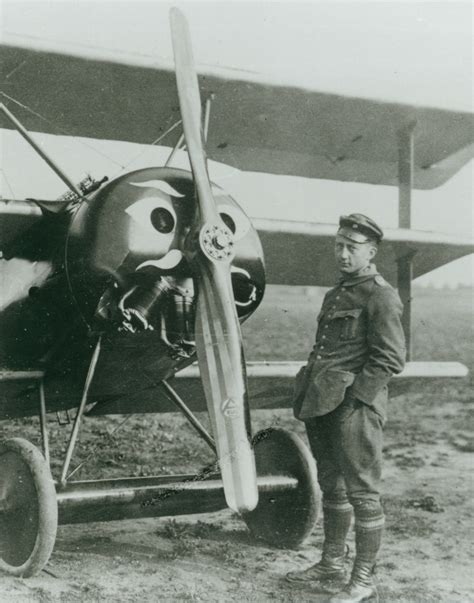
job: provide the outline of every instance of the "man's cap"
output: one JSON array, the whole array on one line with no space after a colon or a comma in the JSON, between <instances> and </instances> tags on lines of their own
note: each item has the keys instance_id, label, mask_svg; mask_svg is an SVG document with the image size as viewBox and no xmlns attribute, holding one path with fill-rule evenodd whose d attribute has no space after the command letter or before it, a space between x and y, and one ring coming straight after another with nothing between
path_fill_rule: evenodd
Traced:
<instances>
[{"instance_id":1,"label":"man's cap","mask_svg":"<svg viewBox=\"0 0 474 603\"><path fill-rule=\"evenodd\" d=\"M382 229L370 218L362 214L355 213L345 216L341 216L339 222L339 229L338 233L351 240L358 243L363 243L374 239L377 243L381 241L384 235Z\"/></svg>"}]
</instances>

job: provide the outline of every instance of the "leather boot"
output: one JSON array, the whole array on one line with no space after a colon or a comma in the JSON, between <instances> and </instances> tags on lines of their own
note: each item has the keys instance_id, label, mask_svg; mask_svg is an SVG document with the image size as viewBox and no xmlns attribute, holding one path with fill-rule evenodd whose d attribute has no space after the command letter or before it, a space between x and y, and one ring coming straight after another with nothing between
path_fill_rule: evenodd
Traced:
<instances>
[{"instance_id":1,"label":"leather boot","mask_svg":"<svg viewBox=\"0 0 474 603\"><path fill-rule=\"evenodd\" d=\"M315 582L343 581L345 577L344 561L347 556L346 538L351 524L352 508L348 501L344 500L324 500L324 519L323 523L324 533L324 541L322 557L320 561L305 570L290 572L285 576L289 582L304 584Z\"/></svg>"},{"instance_id":2,"label":"leather boot","mask_svg":"<svg viewBox=\"0 0 474 603\"><path fill-rule=\"evenodd\" d=\"M332 557L323 552L321 560L315 564L303 570L286 573L286 580L292 583L307 584L316 582L343 581L345 577L344 562L346 554L338 557Z\"/></svg>"},{"instance_id":3,"label":"leather boot","mask_svg":"<svg viewBox=\"0 0 474 603\"><path fill-rule=\"evenodd\" d=\"M379 501L365 501L357 501L354 507L355 511L356 555L350 581L343 590L332 597L329 603L357 603L368 600L377 594L372 576L382 537L384 522L384 514Z\"/></svg>"},{"instance_id":4,"label":"leather boot","mask_svg":"<svg viewBox=\"0 0 474 603\"><path fill-rule=\"evenodd\" d=\"M373 581L373 566L362 563L356 561L353 569L349 583L339 592L329 599L329 603L357 603L368 600L377 595L376 587Z\"/></svg>"}]
</instances>

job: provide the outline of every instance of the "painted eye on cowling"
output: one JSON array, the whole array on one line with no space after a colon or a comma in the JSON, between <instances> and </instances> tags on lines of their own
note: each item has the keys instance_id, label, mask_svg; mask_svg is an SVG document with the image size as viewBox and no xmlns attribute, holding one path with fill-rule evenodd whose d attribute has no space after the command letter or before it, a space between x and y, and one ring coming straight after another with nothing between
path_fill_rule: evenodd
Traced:
<instances>
[{"instance_id":1,"label":"painted eye on cowling","mask_svg":"<svg viewBox=\"0 0 474 603\"><path fill-rule=\"evenodd\" d=\"M176 215L172 205L160 198L152 197L147 197L133 203L130 207L125 210L135 222L136 222L143 228L164 234L168 234L174 231L176 224Z\"/></svg>"},{"instance_id":2,"label":"painted eye on cowling","mask_svg":"<svg viewBox=\"0 0 474 603\"><path fill-rule=\"evenodd\" d=\"M175 220L172 214L167 208L163 207L158 207L153 209L150 215L150 219L153 227L160 233L167 234L173 231L175 224Z\"/></svg>"},{"instance_id":3,"label":"painted eye on cowling","mask_svg":"<svg viewBox=\"0 0 474 603\"><path fill-rule=\"evenodd\" d=\"M234 240L237 241L243 238L248 232L250 228L250 221L244 212L237 207L225 204L219 204L218 209L220 216L225 224L230 229L234 236Z\"/></svg>"}]
</instances>

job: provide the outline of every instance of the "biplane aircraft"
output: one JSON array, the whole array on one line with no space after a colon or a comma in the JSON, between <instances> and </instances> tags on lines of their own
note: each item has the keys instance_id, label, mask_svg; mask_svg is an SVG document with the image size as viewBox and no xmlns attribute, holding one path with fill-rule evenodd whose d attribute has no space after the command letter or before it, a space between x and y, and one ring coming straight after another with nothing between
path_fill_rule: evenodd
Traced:
<instances>
[{"instance_id":1,"label":"biplane aircraft","mask_svg":"<svg viewBox=\"0 0 474 603\"><path fill-rule=\"evenodd\" d=\"M333 225L261 219L251 222L235 200L208 178L207 157L244 170L393 185L400 187L400 228L388 231L377 261L382 273L398 286L406 305L405 326L409 337L410 280L473 251L469 241L410 229L410 198L412 187L431 189L447 180L473 155L471 114L326 94L315 90L267 83L254 74L209 69L196 76L187 21L179 10L171 9L171 26L175 67L139 64L48 49L30 39L3 46L2 127L18 130L70 189L59 199L0 200L2 305L0 315L0 419L39 415L43 450L20 438L0 442L0 568L19 576L31 576L43 569L53 550L57 524L214 511L227 506L241 514L254 534L280 546L297 546L312 530L319 507L313 459L299 438L279 428L251 434L250 409L288 406L297 363L244 363L240 326L259 306L266 284L331 285ZM213 470L197 476L164 476L72 481L71 461L84 414L167 412L180 409L218 457ZM49 121L38 122L33 112L41 110L65 123L69 120L78 135L139 142L148 141L148 116L159 114L183 126L170 132L174 149L166 166L134 170L110 181L86 180L76 185L36 141L30 130L50 131ZM77 409L60 475L54 481L50 472L47 412ZM409 363L400 380L420 376L462 376L466 370L460 363ZM192 171L172 168L172 155L185 144ZM212 430L210 435L193 412L208 408Z\"/></svg>"}]
</instances>

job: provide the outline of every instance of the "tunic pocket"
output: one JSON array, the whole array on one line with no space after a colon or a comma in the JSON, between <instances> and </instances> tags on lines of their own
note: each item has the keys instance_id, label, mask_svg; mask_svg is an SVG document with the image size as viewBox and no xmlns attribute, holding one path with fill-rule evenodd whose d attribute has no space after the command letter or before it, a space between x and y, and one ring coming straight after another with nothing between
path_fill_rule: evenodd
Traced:
<instances>
[{"instance_id":1,"label":"tunic pocket","mask_svg":"<svg viewBox=\"0 0 474 603\"><path fill-rule=\"evenodd\" d=\"M303 399L302 404L296 417L304 420L316 416L321 416L330 412L339 406L344 399L346 390L355 381L355 375L351 372L338 369L327 369L322 371L317 365L314 365L309 375L307 388Z\"/></svg>"},{"instance_id":2,"label":"tunic pocket","mask_svg":"<svg viewBox=\"0 0 474 603\"><path fill-rule=\"evenodd\" d=\"M340 335L340 339L345 340L349 340L354 339L357 335L357 329L359 322L359 318L362 312L362 309L351 309L349 310L343 310L334 312L332 318L334 319L332 320L339 319L341 324Z\"/></svg>"}]
</instances>

